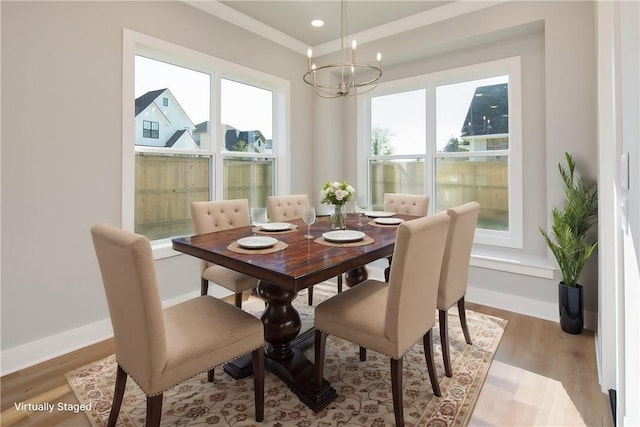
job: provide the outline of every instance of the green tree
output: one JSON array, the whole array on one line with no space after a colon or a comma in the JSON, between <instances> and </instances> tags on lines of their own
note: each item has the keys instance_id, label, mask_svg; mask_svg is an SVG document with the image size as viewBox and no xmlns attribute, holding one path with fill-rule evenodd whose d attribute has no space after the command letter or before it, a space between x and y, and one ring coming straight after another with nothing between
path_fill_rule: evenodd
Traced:
<instances>
[{"instance_id":1,"label":"green tree","mask_svg":"<svg viewBox=\"0 0 640 427\"><path fill-rule=\"evenodd\" d=\"M378 126L374 126L371 131L371 149L372 155L391 155L393 150L390 143L390 137L394 135L389 128L382 128Z\"/></svg>"},{"instance_id":2,"label":"green tree","mask_svg":"<svg viewBox=\"0 0 640 427\"><path fill-rule=\"evenodd\" d=\"M234 145L231 150L232 151L239 151L243 152L248 151L248 147L249 147L247 142L243 140L238 140Z\"/></svg>"}]
</instances>

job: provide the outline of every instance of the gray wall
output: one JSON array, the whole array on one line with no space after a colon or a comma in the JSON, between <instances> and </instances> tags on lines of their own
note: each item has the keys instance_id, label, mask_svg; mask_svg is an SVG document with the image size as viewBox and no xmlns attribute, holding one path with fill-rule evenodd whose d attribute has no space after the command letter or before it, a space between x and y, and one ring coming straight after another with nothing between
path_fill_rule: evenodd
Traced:
<instances>
[{"instance_id":1,"label":"gray wall","mask_svg":"<svg viewBox=\"0 0 640 427\"><path fill-rule=\"evenodd\" d=\"M2 25L2 350L7 349L108 318L107 311L88 228L97 221L119 225L121 216L121 40L123 27L147 34L290 80L292 99L292 134L291 192L316 194L325 179L345 179L355 183L355 101L317 100L300 80L306 66L305 57L179 2L81 2L5 2L0 2ZM556 167L565 150L574 153L584 173L595 180L597 167L595 96L595 51L593 2L508 2L484 10L360 46L360 58L372 58L378 50L383 52L385 81L516 55L523 57L523 122L525 194L525 233L522 254L546 258L547 252L536 227L547 224L551 207L561 204L562 196ZM554 304L557 298L556 280L544 280L474 267L470 280L473 287ZM157 261L163 299L169 299L198 289L198 262L183 256ZM597 311L597 274L584 274L588 310ZM333 152L346 153L337 162ZM595 270L596 257L588 268Z\"/></svg>"},{"instance_id":2,"label":"gray wall","mask_svg":"<svg viewBox=\"0 0 640 427\"><path fill-rule=\"evenodd\" d=\"M121 222L122 153L122 32L124 27L274 75L291 81L292 106L291 110L292 160L291 165L292 191L307 191L311 186L309 178L311 129L311 95L300 79L306 65L302 56L180 2L3 2L2 7L2 303L2 350L108 318L108 313L89 232L92 223L104 222L118 226ZM198 264L187 256L157 261L163 300L199 289Z\"/></svg>"},{"instance_id":3,"label":"gray wall","mask_svg":"<svg viewBox=\"0 0 640 427\"><path fill-rule=\"evenodd\" d=\"M594 2L507 2L499 5L396 35L389 38L358 46L360 58L372 58L379 49L383 54L383 81L389 81L517 55L522 57L522 85L524 208L524 246L522 250L503 249L503 253L546 258L548 250L537 227L547 227L552 207L562 205L563 195L557 164L564 161L564 151L572 152L578 163L580 172L594 182L597 178L596 63L594 19ZM559 277L550 280L480 268L471 268L469 285L474 296L482 296L480 302L492 304L490 299L500 294L530 300L532 306L557 305L557 285ZM345 152L348 167L344 172L345 178L354 183L356 179L356 147L349 142L356 140L356 103L319 100L316 104L334 103L334 110L325 106L314 110L315 123L324 123L341 117L344 127L339 138L336 129L324 129L322 144ZM593 256L584 271L581 282L585 285L585 309L597 314L597 256ZM320 163L316 162L316 172L321 169Z\"/></svg>"}]
</instances>

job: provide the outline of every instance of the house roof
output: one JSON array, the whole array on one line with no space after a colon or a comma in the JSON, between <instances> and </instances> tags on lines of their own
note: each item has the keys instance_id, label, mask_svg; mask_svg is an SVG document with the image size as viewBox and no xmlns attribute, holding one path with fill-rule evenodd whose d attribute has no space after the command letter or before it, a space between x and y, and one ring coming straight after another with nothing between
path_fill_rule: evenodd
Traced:
<instances>
[{"instance_id":1,"label":"house roof","mask_svg":"<svg viewBox=\"0 0 640 427\"><path fill-rule=\"evenodd\" d=\"M197 124L195 128L195 133L206 133L208 129L208 121L204 121L204 122Z\"/></svg>"},{"instance_id":2,"label":"house roof","mask_svg":"<svg viewBox=\"0 0 640 427\"><path fill-rule=\"evenodd\" d=\"M502 83L494 85L478 87L476 89L461 130L461 137L478 135L499 134L505 134L509 132L508 127L508 83Z\"/></svg>"},{"instance_id":3,"label":"house roof","mask_svg":"<svg viewBox=\"0 0 640 427\"><path fill-rule=\"evenodd\" d=\"M173 147L173 146L187 130L183 129L175 132L167 141L165 145L165 147Z\"/></svg>"},{"instance_id":4,"label":"house roof","mask_svg":"<svg viewBox=\"0 0 640 427\"><path fill-rule=\"evenodd\" d=\"M148 92L135 99L135 116L136 116L143 111L162 93L168 89L166 88L160 89Z\"/></svg>"}]
</instances>

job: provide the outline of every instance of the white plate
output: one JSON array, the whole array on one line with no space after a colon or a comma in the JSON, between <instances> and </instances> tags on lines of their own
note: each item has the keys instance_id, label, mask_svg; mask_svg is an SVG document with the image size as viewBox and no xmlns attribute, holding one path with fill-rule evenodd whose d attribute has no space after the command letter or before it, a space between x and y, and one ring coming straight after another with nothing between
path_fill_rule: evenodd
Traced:
<instances>
[{"instance_id":1,"label":"white plate","mask_svg":"<svg viewBox=\"0 0 640 427\"><path fill-rule=\"evenodd\" d=\"M351 230L338 230L336 231L326 232L321 235L325 240L333 242L353 242L361 240L365 237L365 233L359 231Z\"/></svg>"},{"instance_id":2,"label":"white plate","mask_svg":"<svg viewBox=\"0 0 640 427\"><path fill-rule=\"evenodd\" d=\"M395 214L394 212L378 211L366 211L365 214L366 216L374 218L383 217L390 217L394 215Z\"/></svg>"},{"instance_id":3,"label":"white plate","mask_svg":"<svg viewBox=\"0 0 640 427\"><path fill-rule=\"evenodd\" d=\"M399 218L385 217L375 218L374 221L376 223L386 225L397 225L405 221L404 220L404 219Z\"/></svg>"},{"instance_id":4,"label":"white plate","mask_svg":"<svg viewBox=\"0 0 640 427\"><path fill-rule=\"evenodd\" d=\"M243 238L236 240L241 247L249 249L259 249L268 248L275 245L279 241L276 239L271 237L261 236L252 236Z\"/></svg>"},{"instance_id":5,"label":"white plate","mask_svg":"<svg viewBox=\"0 0 640 427\"><path fill-rule=\"evenodd\" d=\"M287 230L291 228L291 224L290 223L280 222L275 222L273 223L266 223L262 225L261 229L265 231L282 231Z\"/></svg>"}]
</instances>

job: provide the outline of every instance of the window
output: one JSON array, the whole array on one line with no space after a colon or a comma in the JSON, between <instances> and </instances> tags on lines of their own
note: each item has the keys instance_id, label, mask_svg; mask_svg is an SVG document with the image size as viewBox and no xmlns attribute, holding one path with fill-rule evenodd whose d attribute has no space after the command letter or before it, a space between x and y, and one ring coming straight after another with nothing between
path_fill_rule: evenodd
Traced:
<instances>
[{"instance_id":1,"label":"window","mask_svg":"<svg viewBox=\"0 0 640 427\"><path fill-rule=\"evenodd\" d=\"M123 208L123 227L150 237L156 258L175 255L170 249L170 238L193 233L189 204L194 201L247 198L253 207L265 206L267 196L275 193L278 187L282 193L289 191L289 167L278 167L279 163L288 161L289 127L287 110L289 101L289 82L126 29L123 38ZM227 132L235 137L233 144L228 145Z\"/></svg>"},{"instance_id":2,"label":"window","mask_svg":"<svg viewBox=\"0 0 640 427\"><path fill-rule=\"evenodd\" d=\"M144 120L143 123L143 137L147 138L151 138L158 139L159 137L159 123L157 122L150 121Z\"/></svg>"},{"instance_id":3,"label":"window","mask_svg":"<svg viewBox=\"0 0 640 427\"><path fill-rule=\"evenodd\" d=\"M382 197L387 191L430 195L430 211L437 212L476 199L482 206L475 243L522 248L522 196L520 116L520 58L510 58L382 84L361 100L359 112L361 126L361 143L365 148L358 153L366 157L367 170L359 169L359 186L366 182L370 204L376 209L382 209Z\"/></svg>"}]
</instances>

